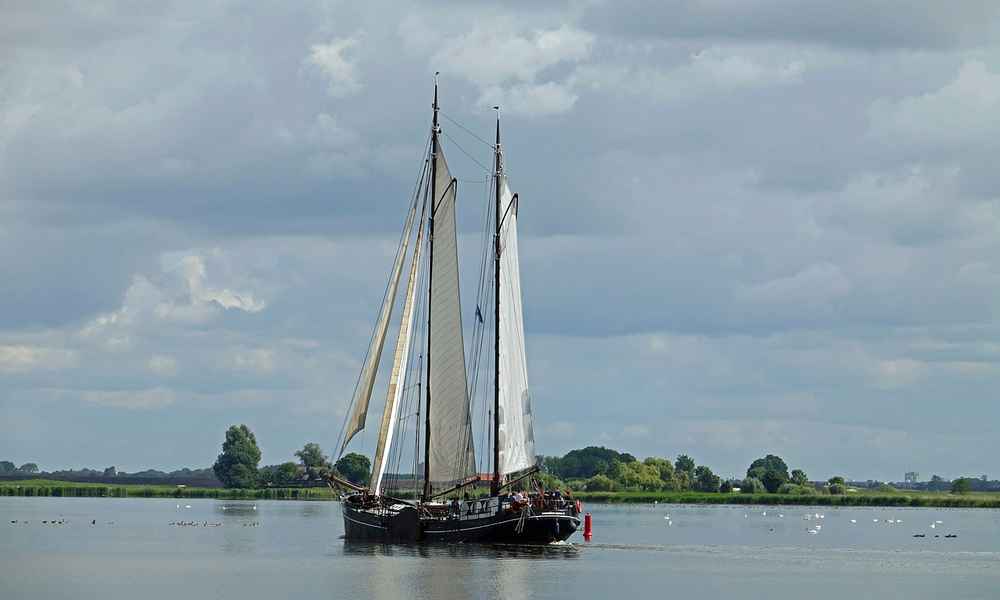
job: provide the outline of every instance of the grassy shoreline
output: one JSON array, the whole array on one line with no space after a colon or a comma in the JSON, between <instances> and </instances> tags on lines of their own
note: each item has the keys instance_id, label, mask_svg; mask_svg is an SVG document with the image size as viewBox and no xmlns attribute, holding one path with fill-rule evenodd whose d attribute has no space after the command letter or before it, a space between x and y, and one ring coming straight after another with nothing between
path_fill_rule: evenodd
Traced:
<instances>
[{"instance_id":1,"label":"grassy shoreline","mask_svg":"<svg viewBox=\"0 0 1000 600\"><path fill-rule=\"evenodd\" d=\"M96 497L119 498L182 498L189 499L206 498L232 500L333 500L337 497L328 487L243 489L182 487L167 485L147 485L137 484L111 485L100 483L83 483L40 479L5 482L0 482L0 496L41 497Z\"/></svg>"},{"instance_id":2,"label":"grassy shoreline","mask_svg":"<svg viewBox=\"0 0 1000 600\"><path fill-rule=\"evenodd\" d=\"M975 492L959 495L942 492L899 492L891 493L866 491L843 495L736 494L687 492L577 492L573 496L587 503L624 503L647 504L655 502L667 504L850 506L925 507L1000 508L1000 493L985 493ZM219 488L179 488L175 486L130 484L117 486L104 484L70 482L38 479L6 482L0 482L0 496L41 497L172 498L207 498L229 500L299 500L330 501L338 498L330 488L273 488L244 490Z\"/></svg>"},{"instance_id":3,"label":"grassy shoreline","mask_svg":"<svg viewBox=\"0 0 1000 600\"><path fill-rule=\"evenodd\" d=\"M1000 493L983 493L975 492L957 496L946 492L863 492L841 495L813 494L759 494L683 492L578 492L573 495L586 502L603 503L642 503L746 505L860 506L921 507L1000 508Z\"/></svg>"}]
</instances>

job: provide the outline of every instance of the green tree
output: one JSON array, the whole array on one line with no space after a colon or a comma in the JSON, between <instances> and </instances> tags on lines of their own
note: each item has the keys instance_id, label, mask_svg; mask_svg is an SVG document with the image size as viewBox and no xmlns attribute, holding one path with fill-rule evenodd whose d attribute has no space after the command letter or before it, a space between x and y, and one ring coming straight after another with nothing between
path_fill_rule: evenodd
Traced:
<instances>
[{"instance_id":1,"label":"green tree","mask_svg":"<svg viewBox=\"0 0 1000 600\"><path fill-rule=\"evenodd\" d=\"M674 470L673 464L667 459L655 457L649 457L644 460L643 464L653 467L658 471L659 477L663 484L673 484Z\"/></svg>"},{"instance_id":2,"label":"green tree","mask_svg":"<svg viewBox=\"0 0 1000 600\"><path fill-rule=\"evenodd\" d=\"M678 456L675 462L675 471L688 473L689 477L693 478L695 467L695 461L690 457L684 454Z\"/></svg>"},{"instance_id":3,"label":"green tree","mask_svg":"<svg viewBox=\"0 0 1000 600\"><path fill-rule=\"evenodd\" d=\"M951 493L958 494L966 494L972 490L972 481L968 478L958 478L953 481L951 485Z\"/></svg>"},{"instance_id":4,"label":"green tree","mask_svg":"<svg viewBox=\"0 0 1000 600\"><path fill-rule=\"evenodd\" d=\"M222 452L213 466L213 470L217 478L228 488L254 488L257 483L257 469L261 455L254 435L246 425L232 426L226 431L226 438L222 446Z\"/></svg>"},{"instance_id":5,"label":"green tree","mask_svg":"<svg viewBox=\"0 0 1000 600\"><path fill-rule=\"evenodd\" d=\"M936 491L941 491L945 490L949 488L949 482L945 481L943 478L938 475L933 475L928 485L928 489Z\"/></svg>"},{"instance_id":6,"label":"green tree","mask_svg":"<svg viewBox=\"0 0 1000 600\"><path fill-rule=\"evenodd\" d=\"M791 473L790 479L792 483L796 485L803 486L809 483L808 477L805 472L801 469L794 469Z\"/></svg>"},{"instance_id":7,"label":"green tree","mask_svg":"<svg viewBox=\"0 0 1000 600\"><path fill-rule=\"evenodd\" d=\"M567 487L565 482L548 472L539 472L535 477L540 482L544 489L549 490L564 489Z\"/></svg>"},{"instance_id":8,"label":"green tree","mask_svg":"<svg viewBox=\"0 0 1000 600\"><path fill-rule=\"evenodd\" d=\"M704 492L718 492L721 484L720 477L714 474L709 467L703 465L696 467L694 474L694 486L696 490Z\"/></svg>"},{"instance_id":9,"label":"green tree","mask_svg":"<svg viewBox=\"0 0 1000 600\"><path fill-rule=\"evenodd\" d=\"M262 485L275 486L283 486L288 485L296 481L299 478L300 466L293 462L286 462L281 464L264 466L259 469L260 482Z\"/></svg>"},{"instance_id":10,"label":"green tree","mask_svg":"<svg viewBox=\"0 0 1000 600\"><path fill-rule=\"evenodd\" d=\"M732 482L728 480L721 482L719 492L722 493L732 493L734 487Z\"/></svg>"},{"instance_id":11,"label":"green tree","mask_svg":"<svg viewBox=\"0 0 1000 600\"><path fill-rule=\"evenodd\" d=\"M687 471L679 470L674 473L674 489L678 491L685 491L691 488L692 482L691 476Z\"/></svg>"},{"instance_id":12,"label":"green tree","mask_svg":"<svg viewBox=\"0 0 1000 600\"><path fill-rule=\"evenodd\" d=\"M316 443L307 443L302 450L295 452L295 456L299 458L302 466L309 480L319 480L323 479L330 469L330 463L328 458L322 451L321 447Z\"/></svg>"},{"instance_id":13,"label":"green tree","mask_svg":"<svg viewBox=\"0 0 1000 600\"><path fill-rule=\"evenodd\" d=\"M10 474L16 472L16 465L12 462L4 460L6 461L0 461L0 474Z\"/></svg>"},{"instance_id":14,"label":"green tree","mask_svg":"<svg viewBox=\"0 0 1000 600\"><path fill-rule=\"evenodd\" d=\"M755 477L748 477L741 483L741 492L745 494L759 494L764 493L766 489L763 483Z\"/></svg>"},{"instance_id":15,"label":"green tree","mask_svg":"<svg viewBox=\"0 0 1000 600\"><path fill-rule=\"evenodd\" d=\"M356 453L348 453L337 461L334 468L340 475L349 481L358 485L367 485L369 481L371 468L370 460L366 456Z\"/></svg>"},{"instance_id":16,"label":"green tree","mask_svg":"<svg viewBox=\"0 0 1000 600\"><path fill-rule=\"evenodd\" d=\"M769 454L766 457L755 460L748 469L747 474L747 478L756 478L762 482L768 492L774 493L785 483L789 482L789 475L786 463L778 456Z\"/></svg>"},{"instance_id":17,"label":"green tree","mask_svg":"<svg viewBox=\"0 0 1000 600\"><path fill-rule=\"evenodd\" d=\"M786 483L779 488L778 493L782 494L801 495L812 495L816 493L816 489L808 485L800 485L793 483Z\"/></svg>"},{"instance_id":18,"label":"green tree","mask_svg":"<svg viewBox=\"0 0 1000 600\"><path fill-rule=\"evenodd\" d=\"M547 471L565 480L570 479L586 479L598 474L609 474L615 462L627 463L635 461L635 457L627 453L620 453L614 450L603 447L590 446L585 448L570 451L560 459L546 459L543 463Z\"/></svg>"},{"instance_id":19,"label":"green tree","mask_svg":"<svg viewBox=\"0 0 1000 600\"><path fill-rule=\"evenodd\" d=\"M18 473L33 474L39 472L39 466L35 463L26 463L17 468Z\"/></svg>"},{"instance_id":20,"label":"green tree","mask_svg":"<svg viewBox=\"0 0 1000 600\"><path fill-rule=\"evenodd\" d=\"M845 485L846 483L845 478L841 476L834 476L827 481L828 485Z\"/></svg>"},{"instance_id":21,"label":"green tree","mask_svg":"<svg viewBox=\"0 0 1000 600\"><path fill-rule=\"evenodd\" d=\"M588 479L585 485L585 490L589 492L602 491L613 491L615 488L615 484L613 480L605 475L599 474Z\"/></svg>"}]
</instances>

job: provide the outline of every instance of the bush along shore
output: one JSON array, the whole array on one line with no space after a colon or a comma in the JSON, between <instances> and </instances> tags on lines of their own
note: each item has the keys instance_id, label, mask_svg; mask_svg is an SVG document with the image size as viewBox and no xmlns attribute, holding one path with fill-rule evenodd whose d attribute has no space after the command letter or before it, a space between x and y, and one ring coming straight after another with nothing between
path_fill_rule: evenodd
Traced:
<instances>
[{"instance_id":1,"label":"bush along shore","mask_svg":"<svg viewBox=\"0 0 1000 600\"><path fill-rule=\"evenodd\" d=\"M193 488L170 486L125 485L119 486L43 480L26 480L0 484L0 496L49 497L96 497L119 498L206 498L234 500L332 500L337 497L328 487L294 488L233 489L221 488Z\"/></svg>"},{"instance_id":2,"label":"bush along shore","mask_svg":"<svg viewBox=\"0 0 1000 600\"><path fill-rule=\"evenodd\" d=\"M901 493L894 494L864 493L841 495L801 494L782 494L702 493L682 492L678 493L662 492L578 492L573 495L585 502L598 503L648 503L742 505L868 506L907 507L1000 508L1000 494L981 494L955 495L948 493L917 494Z\"/></svg>"}]
</instances>

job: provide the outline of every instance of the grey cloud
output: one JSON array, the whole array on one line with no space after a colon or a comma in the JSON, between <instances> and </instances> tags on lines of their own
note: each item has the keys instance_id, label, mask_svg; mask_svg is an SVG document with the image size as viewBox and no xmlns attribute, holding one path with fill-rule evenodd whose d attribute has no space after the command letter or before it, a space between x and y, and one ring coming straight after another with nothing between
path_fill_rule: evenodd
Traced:
<instances>
[{"instance_id":1,"label":"grey cloud","mask_svg":"<svg viewBox=\"0 0 1000 600\"><path fill-rule=\"evenodd\" d=\"M582 18L587 27L624 36L711 38L727 40L781 40L873 49L900 47L907 48L941 48L982 43L994 29L1000 11L993 5L972 0L945 4L929 1L916 2L901 0L863 0L847 3L819 3L796 0L748 0L736 2L718 2L703 0L673 0L654 4L634 0L626 2L603 1L595 4Z\"/></svg>"}]
</instances>

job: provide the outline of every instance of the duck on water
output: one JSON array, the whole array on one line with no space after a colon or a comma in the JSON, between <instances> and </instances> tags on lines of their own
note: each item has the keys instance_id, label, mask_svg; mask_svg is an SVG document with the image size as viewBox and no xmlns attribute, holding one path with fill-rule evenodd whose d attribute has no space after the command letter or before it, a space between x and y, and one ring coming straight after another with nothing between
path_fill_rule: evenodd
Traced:
<instances>
[{"instance_id":1,"label":"duck on water","mask_svg":"<svg viewBox=\"0 0 1000 600\"><path fill-rule=\"evenodd\" d=\"M493 163L488 204L484 214L483 249L475 312L466 316L461 310L456 212L459 181L451 175L440 141L438 90L435 79L432 124L423 164L410 204L384 296L338 446L341 457L355 434L363 430L407 256L409 263L392 363L368 486L359 486L332 476L330 482L353 490L341 497L346 540L409 542L467 542L544 544L568 539L579 526L581 505L557 491L546 491L531 476L537 472L525 349L517 233L519 200L509 188L500 139L499 106L497 110L496 141L492 145ZM481 444L490 450L492 473L477 474L471 400L480 399ZM389 490L400 483L400 458L407 447L413 454L412 490L419 493L419 500L402 500ZM457 499L462 489L485 480L490 483L489 497ZM467 370L462 321L464 315L473 323ZM528 494L511 490L529 488Z\"/></svg>"}]
</instances>

